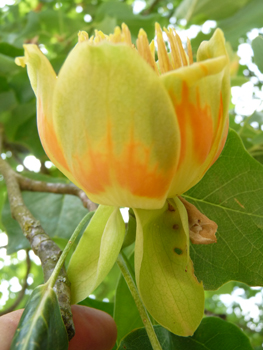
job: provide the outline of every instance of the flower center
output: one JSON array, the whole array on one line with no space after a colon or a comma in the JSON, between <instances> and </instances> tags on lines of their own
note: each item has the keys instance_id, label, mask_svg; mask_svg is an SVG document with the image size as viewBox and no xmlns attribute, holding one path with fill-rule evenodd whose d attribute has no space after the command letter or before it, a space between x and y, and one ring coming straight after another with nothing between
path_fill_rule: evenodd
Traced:
<instances>
[{"instance_id":1,"label":"flower center","mask_svg":"<svg viewBox=\"0 0 263 350\"><path fill-rule=\"evenodd\" d=\"M187 55L183 47L181 39L173 28L168 29L164 28L166 34L170 45L170 52L167 52L167 50L160 25L156 22L155 29L157 40L157 50L158 62L155 61L155 45L153 39L149 45L147 35L143 29L140 29L138 37L136 41L137 50L140 55L154 70L158 74L163 74L165 73L193 63L192 49L191 46L190 41L187 37ZM100 31L95 30L95 35L89 38L88 34L84 31L80 31L78 35L78 42L88 41L91 44L96 44L105 41L113 43L122 43L136 49L131 40L131 34L126 24L123 23L121 29L120 27L116 27L113 34L107 35Z\"/></svg>"}]
</instances>

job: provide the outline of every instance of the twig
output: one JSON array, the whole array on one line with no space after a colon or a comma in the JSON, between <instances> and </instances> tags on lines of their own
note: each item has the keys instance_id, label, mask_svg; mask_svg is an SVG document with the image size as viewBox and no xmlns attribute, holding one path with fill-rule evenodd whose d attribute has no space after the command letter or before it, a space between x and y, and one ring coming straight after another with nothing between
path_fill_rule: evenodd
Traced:
<instances>
[{"instance_id":1,"label":"twig","mask_svg":"<svg viewBox=\"0 0 263 350\"><path fill-rule=\"evenodd\" d=\"M24 204L16 174L6 161L0 158L0 171L4 178L6 183L11 212L14 219L17 220L25 236L29 241L32 248L36 255L40 258L43 270L45 283L48 280L54 269L61 253L59 248L50 238L45 232L41 226L39 221L35 218ZM63 266L54 288L57 295L62 317L67 330L69 340L73 337L75 332L72 317L70 302L70 283L67 277L65 270Z\"/></svg>"},{"instance_id":2,"label":"twig","mask_svg":"<svg viewBox=\"0 0 263 350\"><path fill-rule=\"evenodd\" d=\"M142 12L143 15L147 15L151 14L151 13L153 10L158 4L160 0L154 0L149 7Z\"/></svg>"},{"instance_id":3,"label":"twig","mask_svg":"<svg viewBox=\"0 0 263 350\"><path fill-rule=\"evenodd\" d=\"M212 316L220 318L224 320L226 320L227 316L226 314L220 314L212 312L206 309L205 308L204 313L206 316Z\"/></svg>"},{"instance_id":4,"label":"twig","mask_svg":"<svg viewBox=\"0 0 263 350\"><path fill-rule=\"evenodd\" d=\"M19 304L23 298L25 294L26 289L28 286L27 280L30 272L31 266L31 261L29 255L29 250L27 250L26 253L26 263L27 267L26 272L23 283L22 288L13 304L8 308L1 312L0 311L0 316L4 315L16 309L16 308Z\"/></svg>"},{"instance_id":5,"label":"twig","mask_svg":"<svg viewBox=\"0 0 263 350\"><path fill-rule=\"evenodd\" d=\"M42 192L47 192L61 194L69 194L77 196L82 200L83 206L87 208L89 211L93 211L97 209L97 205L90 200L87 196L84 191L83 191L73 184L52 183L48 183L43 181L38 181L30 179L20 175L21 174L16 174L17 179L21 190L33 191Z\"/></svg>"}]
</instances>

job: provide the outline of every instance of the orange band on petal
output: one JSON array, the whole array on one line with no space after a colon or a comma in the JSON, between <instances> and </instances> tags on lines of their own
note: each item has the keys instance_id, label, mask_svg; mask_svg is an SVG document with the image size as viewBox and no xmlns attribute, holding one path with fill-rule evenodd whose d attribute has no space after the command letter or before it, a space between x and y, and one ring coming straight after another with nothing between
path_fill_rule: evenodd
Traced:
<instances>
[{"instance_id":1,"label":"orange band on petal","mask_svg":"<svg viewBox=\"0 0 263 350\"><path fill-rule=\"evenodd\" d=\"M61 148L59 145L53 126L51 126L44 114L42 106L41 100L38 96L37 103L37 114L38 130L41 141L44 149L47 155L51 160L55 159L58 164L55 165L61 165L66 171L70 171L66 161Z\"/></svg>"},{"instance_id":2,"label":"orange band on petal","mask_svg":"<svg viewBox=\"0 0 263 350\"><path fill-rule=\"evenodd\" d=\"M196 104L191 103L189 100L189 89L186 83L183 81L182 88L182 96L180 104L177 104L172 92L169 92L171 96L179 123L181 134L181 153L178 168L184 162L189 150L188 141L192 139L193 140L192 144L193 152L198 163L202 164L206 159L211 149L213 138L213 123L211 115L211 110L209 105L201 106L199 92L198 88L196 88Z\"/></svg>"},{"instance_id":3,"label":"orange band on petal","mask_svg":"<svg viewBox=\"0 0 263 350\"><path fill-rule=\"evenodd\" d=\"M209 167L213 165L218 158L221 153L223 149L228 135L229 123L229 119L227 119L225 129L221 140L220 143L218 150L214 158L213 159L213 160L209 166Z\"/></svg>"},{"instance_id":4,"label":"orange band on petal","mask_svg":"<svg viewBox=\"0 0 263 350\"><path fill-rule=\"evenodd\" d=\"M134 135L133 128L131 128L130 139L128 143L126 144L122 153L116 163L116 178L121 186L130 190L132 194L143 197L154 198L161 198L164 196L168 189L173 173L172 171L160 171L158 162L153 166L151 166L150 158L152 151L151 147L147 146L141 142L135 140Z\"/></svg>"},{"instance_id":5,"label":"orange band on petal","mask_svg":"<svg viewBox=\"0 0 263 350\"><path fill-rule=\"evenodd\" d=\"M75 177L85 191L97 195L113 188L122 188L127 190L135 196L151 198L161 198L167 193L168 187L173 175L173 170L163 170L158 169L158 162L153 166L150 165L151 147L147 146L143 143L134 139L134 134L131 127L130 140L124 144L121 154L114 154L112 140L110 123L108 124L107 131L107 135L97 145L96 149L91 148L92 143L87 140L89 150L81 158L75 157L74 167L73 171ZM105 149L106 152L100 151Z\"/></svg>"}]
</instances>

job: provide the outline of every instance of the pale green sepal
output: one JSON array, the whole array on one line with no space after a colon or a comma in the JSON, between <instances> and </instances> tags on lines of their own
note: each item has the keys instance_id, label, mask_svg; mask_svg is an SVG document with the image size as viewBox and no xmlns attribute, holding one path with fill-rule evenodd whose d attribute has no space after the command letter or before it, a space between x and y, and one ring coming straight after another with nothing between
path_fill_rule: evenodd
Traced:
<instances>
[{"instance_id":1,"label":"pale green sepal","mask_svg":"<svg viewBox=\"0 0 263 350\"><path fill-rule=\"evenodd\" d=\"M177 207L181 221L183 232L185 233L186 239L187 258L188 258L187 262L189 261L190 257L190 243L189 245L190 240L189 236L189 232L188 215L186 209L184 205L178 197L176 197L168 199L168 203L169 203L175 208Z\"/></svg>"},{"instance_id":2,"label":"pale green sepal","mask_svg":"<svg viewBox=\"0 0 263 350\"><path fill-rule=\"evenodd\" d=\"M187 214L186 210L183 210L181 201L177 198L159 210L149 210L135 209L137 224L135 255L135 272L137 285L142 299L146 307L149 312L157 322L170 331L181 336L187 336L192 335L202 320L204 309L204 293L202 283L199 283L195 276L192 262L188 255L188 233Z\"/></svg>"},{"instance_id":3,"label":"pale green sepal","mask_svg":"<svg viewBox=\"0 0 263 350\"><path fill-rule=\"evenodd\" d=\"M125 224L118 208L116 207L104 206L102 205L98 208L79 242L77 247L73 254L68 267L68 276L71 282L72 304L77 303L85 298L100 284L110 271L116 260L124 240L125 228Z\"/></svg>"}]
</instances>

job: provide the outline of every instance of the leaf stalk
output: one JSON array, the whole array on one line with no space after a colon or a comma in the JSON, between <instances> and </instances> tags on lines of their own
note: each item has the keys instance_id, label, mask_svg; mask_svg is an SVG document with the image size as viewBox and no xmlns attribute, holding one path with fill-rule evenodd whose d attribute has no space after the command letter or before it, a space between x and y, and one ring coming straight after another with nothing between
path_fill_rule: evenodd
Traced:
<instances>
[{"instance_id":1,"label":"leaf stalk","mask_svg":"<svg viewBox=\"0 0 263 350\"><path fill-rule=\"evenodd\" d=\"M129 267L126 256L121 252L120 253L118 257L117 262L117 263L128 286L136 305L144 325L151 344L153 349L154 350L162 350L162 348L157 337L153 327L152 323L143 303L140 296L136 285L133 276L133 274Z\"/></svg>"}]
</instances>

